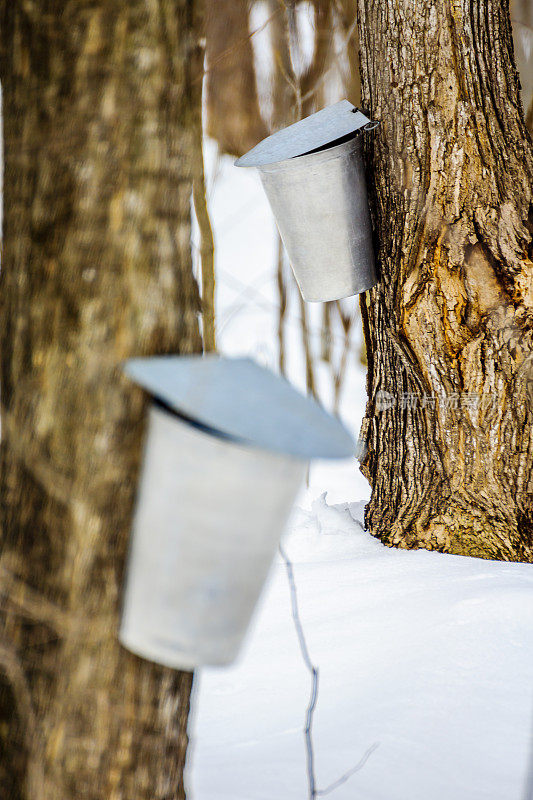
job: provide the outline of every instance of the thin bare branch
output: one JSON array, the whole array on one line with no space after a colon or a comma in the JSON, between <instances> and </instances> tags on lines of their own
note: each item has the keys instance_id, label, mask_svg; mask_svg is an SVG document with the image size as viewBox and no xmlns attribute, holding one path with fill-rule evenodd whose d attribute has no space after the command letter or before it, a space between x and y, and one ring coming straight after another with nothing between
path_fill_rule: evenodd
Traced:
<instances>
[{"instance_id":1,"label":"thin bare branch","mask_svg":"<svg viewBox=\"0 0 533 800\"><path fill-rule=\"evenodd\" d=\"M314 363L309 329L307 315L307 306L298 288L298 294L300 306L302 342L305 355L306 367L306 382L307 390L314 398L318 397L314 371Z\"/></svg>"},{"instance_id":2,"label":"thin bare branch","mask_svg":"<svg viewBox=\"0 0 533 800\"><path fill-rule=\"evenodd\" d=\"M278 233L277 277L277 282L279 303L278 320L279 367L280 375L286 375L285 362L285 322L287 306L287 289L285 281L284 266L284 248L281 238Z\"/></svg>"},{"instance_id":3,"label":"thin bare branch","mask_svg":"<svg viewBox=\"0 0 533 800\"><path fill-rule=\"evenodd\" d=\"M216 350L215 325L215 280L214 257L214 239L206 198L202 132L200 130L195 138L193 172L194 176L193 185L193 193L194 207L200 235L200 253L202 284L202 323L204 350L210 352Z\"/></svg>"}]
</instances>

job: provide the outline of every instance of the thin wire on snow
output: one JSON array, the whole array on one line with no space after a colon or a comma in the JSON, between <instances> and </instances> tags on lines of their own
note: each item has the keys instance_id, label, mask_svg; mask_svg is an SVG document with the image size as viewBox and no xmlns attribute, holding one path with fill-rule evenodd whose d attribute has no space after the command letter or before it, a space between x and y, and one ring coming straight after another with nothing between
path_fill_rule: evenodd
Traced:
<instances>
[{"instance_id":1,"label":"thin wire on snow","mask_svg":"<svg viewBox=\"0 0 533 800\"><path fill-rule=\"evenodd\" d=\"M280 542L279 551L285 565L289 585L291 604L291 612L303 661L311 676L311 688L309 700L306 710L304 732L306 747L306 758L309 800L329 794L347 781L364 766L370 756L379 746L379 741L372 744L357 764L324 789L317 789L316 782L315 757L312 733L313 729L314 715L318 701L319 683L319 668L312 663L300 615L297 591L293 565Z\"/></svg>"}]
</instances>

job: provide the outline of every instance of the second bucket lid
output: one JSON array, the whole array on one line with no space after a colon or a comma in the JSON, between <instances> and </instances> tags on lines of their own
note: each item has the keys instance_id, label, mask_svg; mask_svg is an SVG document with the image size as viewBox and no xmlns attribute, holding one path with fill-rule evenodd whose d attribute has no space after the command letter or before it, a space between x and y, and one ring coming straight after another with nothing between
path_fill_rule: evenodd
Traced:
<instances>
[{"instance_id":1,"label":"second bucket lid","mask_svg":"<svg viewBox=\"0 0 533 800\"><path fill-rule=\"evenodd\" d=\"M278 131L260 142L235 162L236 167L258 167L296 157L325 146L353 133L372 121L345 99L327 107L293 124Z\"/></svg>"},{"instance_id":2,"label":"second bucket lid","mask_svg":"<svg viewBox=\"0 0 533 800\"><path fill-rule=\"evenodd\" d=\"M308 460L314 458L346 458L354 455L355 447L352 438L344 426L312 399L299 393L285 380L247 358L229 358L211 354L202 356L168 356L132 359L125 363L125 373L147 391L180 414L244 443Z\"/></svg>"}]
</instances>

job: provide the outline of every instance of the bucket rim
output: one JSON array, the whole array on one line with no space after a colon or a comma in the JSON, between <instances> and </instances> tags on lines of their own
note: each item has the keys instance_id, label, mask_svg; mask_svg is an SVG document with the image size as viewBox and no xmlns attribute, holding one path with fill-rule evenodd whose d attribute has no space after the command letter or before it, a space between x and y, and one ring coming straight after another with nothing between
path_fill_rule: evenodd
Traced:
<instances>
[{"instance_id":1,"label":"bucket rim","mask_svg":"<svg viewBox=\"0 0 533 800\"><path fill-rule=\"evenodd\" d=\"M279 130L261 141L252 149L235 161L235 165L241 167L260 167L288 160L325 146L349 134L354 134L367 126L371 121L364 113L346 99L326 107L295 123Z\"/></svg>"},{"instance_id":2,"label":"bucket rim","mask_svg":"<svg viewBox=\"0 0 533 800\"><path fill-rule=\"evenodd\" d=\"M211 353L197 356L161 356L128 360L123 366L124 372L138 385L183 417L187 417L207 428L212 429L245 445L306 460L318 458L335 459L354 457L356 447L353 438L342 423L311 398L301 394L289 382L248 358L230 358Z\"/></svg>"},{"instance_id":3,"label":"bucket rim","mask_svg":"<svg viewBox=\"0 0 533 800\"><path fill-rule=\"evenodd\" d=\"M169 405L153 396L150 406L150 417L160 417L178 424L189 437L200 438L216 447L229 447L233 450L240 450L248 454L252 451L270 459L276 459L277 464L284 460L305 465L309 463L309 459L284 452L273 450L224 432L218 429L204 424L175 410Z\"/></svg>"},{"instance_id":4,"label":"bucket rim","mask_svg":"<svg viewBox=\"0 0 533 800\"><path fill-rule=\"evenodd\" d=\"M312 165L321 165L338 158L361 150L362 146L362 137L359 131L356 131L350 138L344 139L339 143L286 159L262 165L257 168L261 174L269 174L279 172L295 172L302 169L307 170Z\"/></svg>"}]
</instances>

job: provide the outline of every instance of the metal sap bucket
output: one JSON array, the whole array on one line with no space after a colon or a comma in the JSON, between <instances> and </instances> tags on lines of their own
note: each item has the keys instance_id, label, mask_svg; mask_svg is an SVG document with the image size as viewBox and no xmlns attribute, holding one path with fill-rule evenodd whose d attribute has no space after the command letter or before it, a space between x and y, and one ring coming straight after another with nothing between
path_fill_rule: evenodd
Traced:
<instances>
[{"instance_id":1,"label":"metal sap bucket","mask_svg":"<svg viewBox=\"0 0 533 800\"><path fill-rule=\"evenodd\" d=\"M331 301L369 290L376 282L372 241L372 235L362 154L362 133L376 125L344 99L268 137L237 161L235 165L257 167L303 298L308 301Z\"/></svg>"},{"instance_id":2,"label":"metal sap bucket","mask_svg":"<svg viewBox=\"0 0 533 800\"><path fill-rule=\"evenodd\" d=\"M353 441L341 424L308 398L301 396L286 382L247 359L226 359L211 355L202 357L169 357L128 361L127 373L156 398L150 410L142 471L132 534L119 641L136 654L166 666L183 669L231 663L236 658L311 456L346 457L353 454Z\"/></svg>"}]
</instances>

